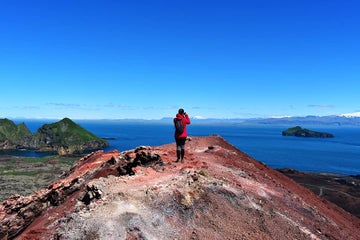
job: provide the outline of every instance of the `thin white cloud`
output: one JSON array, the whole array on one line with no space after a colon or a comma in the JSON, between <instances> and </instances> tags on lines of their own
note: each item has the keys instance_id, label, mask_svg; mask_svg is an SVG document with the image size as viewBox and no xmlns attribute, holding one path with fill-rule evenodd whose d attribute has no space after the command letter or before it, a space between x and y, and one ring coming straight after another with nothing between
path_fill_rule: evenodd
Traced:
<instances>
[{"instance_id":1,"label":"thin white cloud","mask_svg":"<svg viewBox=\"0 0 360 240\"><path fill-rule=\"evenodd\" d=\"M134 108L132 106L125 104L118 104L117 107L123 109L129 109Z\"/></svg>"},{"instance_id":2,"label":"thin white cloud","mask_svg":"<svg viewBox=\"0 0 360 240\"><path fill-rule=\"evenodd\" d=\"M360 111L358 112L348 113L342 114L339 116L350 117L360 117Z\"/></svg>"},{"instance_id":3,"label":"thin white cloud","mask_svg":"<svg viewBox=\"0 0 360 240\"><path fill-rule=\"evenodd\" d=\"M280 116L271 116L270 118L278 119L281 118L290 118L293 116L287 115L282 115L284 116L278 115Z\"/></svg>"},{"instance_id":4,"label":"thin white cloud","mask_svg":"<svg viewBox=\"0 0 360 240\"><path fill-rule=\"evenodd\" d=\"M168 106L163 109L178 109L179 107L180 106L170 105L172 106Z\"/></svg>"},{"instance_id":5,"label":"thin white cloud","mask_svg":"<svg viewBox=\"0 0 360 240\"><path fill-rule=\"evenodd\" d=\"M17 108L25 110L31 109L29 110L34 109L40 109L40 107L36 106L18 106L14 107Z\"/></svg>"},{"instance_id":6,"label":"thin white cloud","mask_svg":"<svg viewBox=\"0 0 360 240\"><path fill-rule=\"evenodd\" d=\"M317 108L335 108L335 106L333 105L329 105L315 104L310 104L312 105L308 105L308 107Z\"/></svg>"},{"instance_id":7,"label":"thin white cloud","mask_svg":"<svg viewBox=\"0 0 360 240\"><path fill-rule=\"evenodd\" d=\"M67 107L76 108L80 107L80 104L72 103L58 103L50 102L52 103L47 103L47 105L50 105L62 107Z\"/></svg>"},{"instance_id":8,"label":"thin white cloud","mask_svg":"<svg viewBox=\"0 0 360 240\"><path fill-rule=\"evenodd\" d=\"M103 107L107 107L112 108L114 107L114 104L110 103L103 105Z\"/></svg>"}]
</instances>

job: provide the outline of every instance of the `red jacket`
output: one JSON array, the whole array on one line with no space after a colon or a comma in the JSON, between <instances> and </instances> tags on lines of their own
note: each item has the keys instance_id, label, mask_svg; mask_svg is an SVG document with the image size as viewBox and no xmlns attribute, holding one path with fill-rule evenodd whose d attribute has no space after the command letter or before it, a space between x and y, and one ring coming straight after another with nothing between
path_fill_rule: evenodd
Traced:
<instances>
[{"instance_id":1,"label":"red jacket","mask_svg":"<svg viewBox=\"0 0 360 240\"><path fill-rule=\"evenodd\" d=\"M184 129L183 133L179 135L175 133L175 138L186 138L187 136L187 130L186 125L189 124L190 124L190 119L188 115L189 114L185 114L185 117L178 113L174 119L174 124L177 119L182 119L184 127Z\"/></svg>"}]
</instances>

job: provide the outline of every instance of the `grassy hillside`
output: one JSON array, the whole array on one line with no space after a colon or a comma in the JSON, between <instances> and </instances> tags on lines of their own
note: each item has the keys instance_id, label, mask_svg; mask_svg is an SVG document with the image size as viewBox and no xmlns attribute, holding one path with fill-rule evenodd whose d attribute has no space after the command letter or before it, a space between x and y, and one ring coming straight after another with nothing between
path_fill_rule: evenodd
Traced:
<instances>
[{"instance_id":1,"label":"grassy hillside","mask_svg":"<svg viewBox=\"0 0 360 240\"><path fill-rule=\"evenodd\" d=\"M0 145L4 146L4 148L13 149L24 147L28 147L29 146L29 142L32 138L32 134L25 124L23 123L17 125L12 121L8 119L4 118L6 119L0 119Z\"/></svg>"},{"instance_id":2,"label":"grassy hillside","mask_svg":"<svg viewBox=\"0 0 360 240\"><path fill-rule=\"evenodd\" d=\"M65 118L60 121L55 123L43 125L35 134L33 139L35 147L37 146L38 151L56 151L60 153L69 154L73 153L82 152L85 150L93 150L106 147L108 146L108 143L104 140L98 137L93 134L72 121L70 118Z\"/></svg>"},{"instance_id":3,"label":"grassy hillside","mask_svg":"<svg viewBox=\"0 0 360 240\"><path fill-rule=\"evenodd\" d=\"M0 149L33 149L37 151L43 152L45 151L56 152L61 155L77 153L82 153L85 151L100 149L108 146L107 141L96 136L80 126L68 118L65 118L60 121L50 124L45 124L33 135L29 130L24 123L17 125L9 119L0 119Z\"/></svg>"}]
</instances>

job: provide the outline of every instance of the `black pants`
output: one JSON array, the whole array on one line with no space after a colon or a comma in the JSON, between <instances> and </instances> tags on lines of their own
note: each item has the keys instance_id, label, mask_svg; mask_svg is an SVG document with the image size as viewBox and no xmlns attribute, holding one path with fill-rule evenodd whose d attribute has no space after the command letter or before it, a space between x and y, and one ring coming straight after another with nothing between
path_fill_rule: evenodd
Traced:
<instances>
[{"instance_id":1,"label":"black pants","mask_svg":"<svg viewBox=\"0 0 360 240\"><path fill-rule=\"evenodd\" d=\"M178 161L181 157L182 160L184 157L185 150L185 146L186 138L175 138L176 142L177 157Z\"/></svg>"}]
</instances>

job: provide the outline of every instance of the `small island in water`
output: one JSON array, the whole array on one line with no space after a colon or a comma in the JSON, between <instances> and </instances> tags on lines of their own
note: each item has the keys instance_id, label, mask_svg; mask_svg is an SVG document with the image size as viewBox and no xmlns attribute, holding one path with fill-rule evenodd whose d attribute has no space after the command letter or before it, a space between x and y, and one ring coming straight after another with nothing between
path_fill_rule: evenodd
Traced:
<instances>
[{"instance_id":1,"label":"small island in water","mask_svg":"<svg viewBox=\"0 0 360 240\"><path fill-rule=\"evenodd\" d=\"M334 136L334 135L330 133L313 131L308 129L302 128L300 126L296 126L296 127L289 128L286 130L282 131L282 135L284 136L288 136L305 137L309 137L326 138L333 138Z\"/></svg>"}]
</instances>

